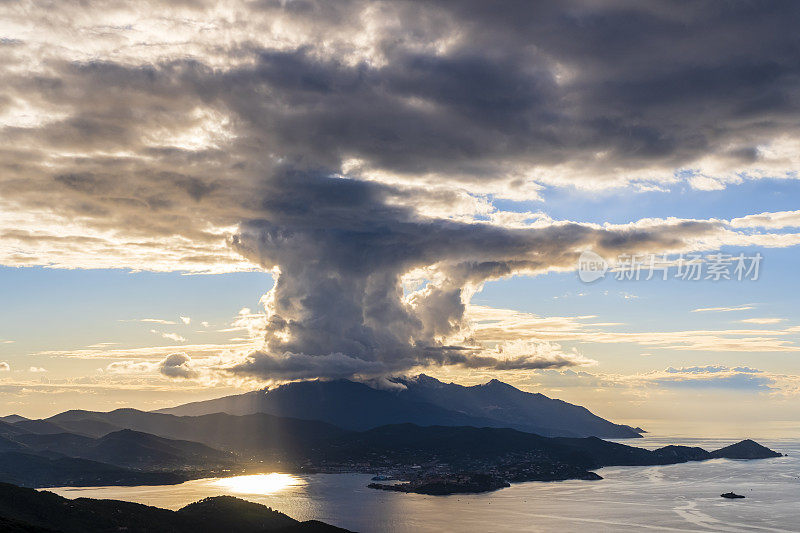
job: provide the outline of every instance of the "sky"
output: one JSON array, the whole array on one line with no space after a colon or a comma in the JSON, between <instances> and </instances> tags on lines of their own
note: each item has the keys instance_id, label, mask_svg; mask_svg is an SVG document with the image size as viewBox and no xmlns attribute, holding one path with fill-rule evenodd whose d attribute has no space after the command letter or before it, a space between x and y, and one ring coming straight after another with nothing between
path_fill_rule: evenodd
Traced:
<instances>
[{"instance_id":1,"label":"sky","mask_svg":"<svg viewBox=\"0 0 800 533\"><path fill-rule=\"evenodd\" d=\"M0 406L5 415L46 416L70 408L110 410L121 406L152 409L304 379L359 379L381 388L391 375L423 373L470 386L497 378L526 390L584 405L599 415L665 435L800 436L800 318L796 312L800 234L800 38L795 30L800 8L793 2L501 2L247 1L62 1L0 4Z\"/></svg>"}]
</instances>

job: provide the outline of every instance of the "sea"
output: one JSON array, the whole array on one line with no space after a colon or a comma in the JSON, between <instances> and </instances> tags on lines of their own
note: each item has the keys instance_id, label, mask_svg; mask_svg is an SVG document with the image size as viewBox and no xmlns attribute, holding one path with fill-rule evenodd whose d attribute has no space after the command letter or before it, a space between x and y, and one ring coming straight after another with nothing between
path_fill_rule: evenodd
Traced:
<instances>
[{"instance_id":1,"label":"sea","mask_svg":"<svg viewBox=\"0 0 800 533\"><path fill-rule=\"evenodd\" d=\"M527 482L489 493L473 495L430 496L380 491L366 488L372 476L359 474L326 474L298 475L274 472L228 478L199 479L169 486L53 488L46 489L68 498L86 497L116 499L175 509L205 497L228 494L267 505L300 520L314 519L362 533L451 532L570 532L627 531L800 532L800 439L754 439L787 457L748 461L723 459L655 467L610 467L596 470L605 479L597 481ZM649 436L635 441L635 445L653 449L668 444L699 446L712 450L736 442L730 439L676 439ZM719 495L730 491L743 495L745 499L729 500Z\"/></svg>"}]
</instances>

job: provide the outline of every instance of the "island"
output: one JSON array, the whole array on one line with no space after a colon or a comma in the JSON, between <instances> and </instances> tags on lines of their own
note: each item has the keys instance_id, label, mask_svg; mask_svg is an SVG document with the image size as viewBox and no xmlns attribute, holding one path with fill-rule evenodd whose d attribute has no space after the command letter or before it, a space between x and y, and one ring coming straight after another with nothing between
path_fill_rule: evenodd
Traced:
<instances>
[{"instance_id":1,"label":"island","mask_svg":"<svg viewBox=\"0 0 800 533\"><path fill-rule=\"evenodd\" d=\"M729 493L724 493L720 495L722 498L731 499L743 499L746 497L745 496L737 494L733 492L727 492Z\"/></svg>"},{"instance_id":2,"label":"island","mask_svg":"<svg viewBox=\"0 0 800 533\"><path fill-rule=\"evenodd\" d=\"M370 483L368 487L374 489L431 495L443 495L459 493L478 493L491 491L510 486L510 483L498 477L488 474L469 473L465 474L441 475L431 475L421 476L411 482L391 484Z\"/></svg>"},{"instance_id":3,"label":"island","mask_svg":"<svg viewBox=\"0 0 800 533\"><path fill-rule=\"evenodd\" d=\"M369 483L368 488L388 491L434 495L465 494L487 492L507 487L512 483L532 481L561 481L570 479L591 480L602 480L601 476L590 470L601 466L648 465L662 465L714 459L762 459L778 457L783 455L748 439L711 452L698 447L668 446L651 451L589 438L562 442L563 449L551 456L535 454L508 456L503 461L487 462L480 461L422 465L415 465L410 469L400 469L394 473L394 478L401 481L396 483ZM727 498L740 497L722 494Z\"/></svg>"}]
</instances>

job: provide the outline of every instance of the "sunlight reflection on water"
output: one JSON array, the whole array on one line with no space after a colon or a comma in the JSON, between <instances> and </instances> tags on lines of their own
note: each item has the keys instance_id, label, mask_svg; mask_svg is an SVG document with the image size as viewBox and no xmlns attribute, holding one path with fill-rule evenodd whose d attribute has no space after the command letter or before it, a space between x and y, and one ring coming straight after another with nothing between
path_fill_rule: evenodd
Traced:
<instances>
[{"instance_id":1,"label":"sunlight reflection on water","mask_svg":"<svg viewBox=\"0 0 800 533\"><path fill-rule=\"evenodd\" d=\"M238 476L226 478L220 478L212 483L216 486L236 494L258 494L265 495L277 493L291 487L301 486L306 484L305 480L290 474L280 473L271 473L269 474L262 474Z\"/></svg>"}]
</instances>

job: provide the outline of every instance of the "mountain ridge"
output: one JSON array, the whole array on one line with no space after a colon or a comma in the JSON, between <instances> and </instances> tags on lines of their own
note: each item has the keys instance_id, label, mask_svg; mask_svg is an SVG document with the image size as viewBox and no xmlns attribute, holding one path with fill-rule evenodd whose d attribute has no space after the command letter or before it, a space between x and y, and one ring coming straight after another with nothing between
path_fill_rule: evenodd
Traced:
<instances>
[{"instance_id":1,"label":"mountain ridge","mask_svg":"<svg viewBox=\"0 0 800 533\"><path fill-rule=\"evenodd\" d=\"M73 434L28 434L0 437L0 479L27 486L68 486L172 484L198 477L206 477L277 464L296 472L384 472L410 481L423 476L448 476L452 481L475 472L489 472L494 482L479 485L491 491L509 482L600 478L589 470L605 466L670 464L719 458L748 459L777 457L781 455L748 439L712 452L695 447L668 446L654 451L592 437L548 437L511 428L434 425L424 426L408 423L385 425L363 431L346 430L324 422L282 418L262 413L238 416L221 413L198 416L181 416L125 409L106 412L71 411L50 418L62 422L83 418L125 428L97 438ZM405 488L412 491L438 486L434 480L423 479L420 483ZM448 491L468 490L459 482L447 483ZM230 456L233 461L229 466L214 466ZM233 452L233 457L207 446ZM120 467L102 461L115 461Z\"/></svg>"},{"instance_id":2,"label":"mountain ridge","mask_svg":"<svg viewBox=\"0 0 800 533\"><path fill-rule=\"evenodd\" d=\"M380 390L364 383L347 380L314 380L289 383L273 389L264 389L161 409L153 412L185 416L195 416L220 412L236 415L262 413L307 420L320 420L350 430L361 431L388 424L409 423L425 426L434 425L488 427L507 427L546 436L621 438L640 438L640 431L629 426L613 423L594 414L586 408L536 393L526 392L495 379L482 385L464 386L453 383L447 384L421 373L414 378L395 377L391 379L397 388Z\"/></svg>"}]
</instances>

